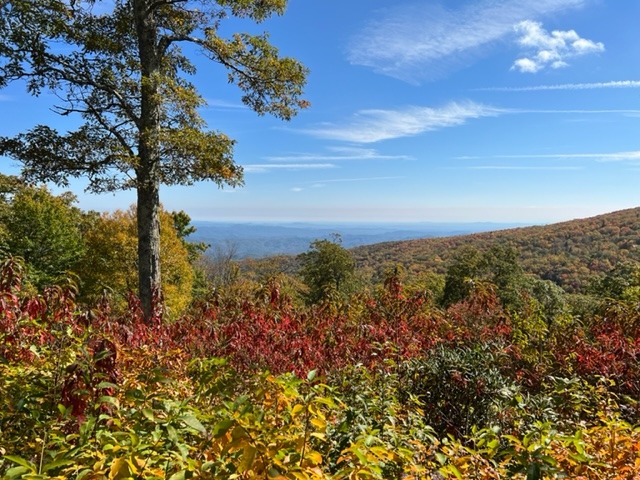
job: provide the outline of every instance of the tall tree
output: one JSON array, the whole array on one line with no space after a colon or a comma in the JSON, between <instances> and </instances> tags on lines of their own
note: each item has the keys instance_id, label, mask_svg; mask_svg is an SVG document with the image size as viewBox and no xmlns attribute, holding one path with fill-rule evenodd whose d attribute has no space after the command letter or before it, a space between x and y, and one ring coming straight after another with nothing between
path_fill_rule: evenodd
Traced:
<instances>
[{"instance_id":1,"label":"tall tree","mask_svg":"<svg viewBox=\"0 0 640 480\"><path fill-rule=\"evenodd\" d=\"M308 104L301 97L307 71L297 60L281 56L265 34L257 35L239 33L225 39L219 32L224 19L235 17L260 22L273 15L283 14L288 0L1 0L0 5L0 88L16 80L25 80L29 92L36 95L47 89L54 92L60 100L57 110L61 115L79 114L83 121L77 130L61 133L49 126L40 125L13 138L0 138L0 153L22 161L24 176L30 179L66 185L70 177L87 177L89 191L100 192L134 188L137 192L138 279L140 296L146 316L151 315L153 290L160 286L159 241L159 189L161 184L189 184L205 180L221 184L239 185L242 181L242 170L232 159L233 140L219 132L208 130L197 110L205 103L188 77L197 70L182 48L187 44L197 47L206 57L228 69L228 81L241 88L243 102L259 114L268 113L287 120Z\"/></svg>"}]
</instances>

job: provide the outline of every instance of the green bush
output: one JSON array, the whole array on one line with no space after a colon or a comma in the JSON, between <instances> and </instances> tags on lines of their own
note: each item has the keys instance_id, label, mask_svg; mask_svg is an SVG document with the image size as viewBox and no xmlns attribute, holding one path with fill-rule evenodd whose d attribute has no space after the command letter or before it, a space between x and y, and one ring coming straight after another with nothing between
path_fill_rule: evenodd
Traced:
<instances>
[{"instance_id":1,"label":"green bush","mask_svg":"<svg viewBox=\"0 0 640 480\"><path fill-rule=\"evenodd\" d=\"M506 406L517 391L516 385L501 372L501 367L508 359L499 346L488 344L469 347L460 347L452 348L446 345L441 345L433 349L426 357L403 362L399 367L400 375L399 381L402 385L402 399L406 401L413 396L424 404L425 423L429 425L439 434L449 433L459 437L467 436L474 426L484 427L500 422Z\"/></svg>"}]
</instances>

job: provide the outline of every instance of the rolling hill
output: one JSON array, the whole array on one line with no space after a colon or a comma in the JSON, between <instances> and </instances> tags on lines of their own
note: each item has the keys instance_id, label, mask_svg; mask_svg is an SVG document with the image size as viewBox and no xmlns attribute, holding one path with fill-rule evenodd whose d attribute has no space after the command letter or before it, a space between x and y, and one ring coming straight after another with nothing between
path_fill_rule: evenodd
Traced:
<instances>
[{"instance_id":1,"label":"rolling hill","mask_svg":"<svg viewBox=\"0 0 640 480\"><path fill-rule=\"evenodd\" d=\"M388 242L351 249L359 266L379 270L387 265L403 265L408 272L417 273L428 270L444 273L449 262L461 248L471 247L483 250L497 244L505 244L514 247L519 253L524 270L555 282L569 292L577 292L584 288L593 276L609 270L620 261L629 260L640 261L640 208L633 208L588 218L541 226L525 227L467 235Z\"/></svg>"}]
</instances>

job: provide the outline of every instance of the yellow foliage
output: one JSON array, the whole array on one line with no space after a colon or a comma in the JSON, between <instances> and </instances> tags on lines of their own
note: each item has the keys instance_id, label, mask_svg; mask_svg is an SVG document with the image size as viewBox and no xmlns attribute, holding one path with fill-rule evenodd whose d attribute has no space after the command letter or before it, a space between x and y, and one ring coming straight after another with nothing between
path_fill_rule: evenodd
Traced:
<instances>
[{"instance_id":1,"label":"yellow foliage","mask_svg":"<svg viewBox=\"0 0 640 480\"><path fill-rule=\"evenodd\" d=\"M127 292L137 290L137 239L135 210L132 208L126 211L119 210L112 213L104 213L95 217L85 233L85 237L88 253L80 268L80 277L82 281L82 294L84 298L91 298L106 293L113 293L116 305L123 306ZM166 308L170 317L177 317L190 303L194 277L193 269L189 261L189 254L182 241L176 233L171 215L162 209L160 215L160 228L162 288Z\"/></svg>"}]
</instances>

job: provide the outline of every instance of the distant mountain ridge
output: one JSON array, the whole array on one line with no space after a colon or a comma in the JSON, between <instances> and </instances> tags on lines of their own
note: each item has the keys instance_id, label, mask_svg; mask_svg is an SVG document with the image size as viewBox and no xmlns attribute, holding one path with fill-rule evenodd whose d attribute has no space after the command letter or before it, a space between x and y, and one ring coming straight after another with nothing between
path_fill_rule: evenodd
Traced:
<instances>
[{"instance_id":1,"label":"distant mountain ridge","mask_svg":"<svg viewBox=\"0 0 640 480\"><path fill-rule=\"evenodd\" d=\"M574 220L543 226L524 227L459 236L419 239L381 243L352 249L358 265L378 269L390 264L402 265L410 272L418 273L427 270L444 273L449 262L461 248L472 247L483 251L495 244L509 244L519 252L522 265L526 271L555 282L570 292L576 292L585 288L594 275L608 271L620 261L629 260L640 261L640 208L633 208L587 218Z\"/></svg>"},{"instance_id":2,"label":"distant mountain ridge","mask_svg":"<svg viewBox=\"0 0 640 480\"><path fill-rule=\"evenodd\" d=\"M259 258L277 255L295 255L308 250L310 244L313 240L329 238L334 234L340 234L342 241L342 245L347 248L384 242L420 238L451 236L514 227L515 223L491 223L487 222L463 223L430 222L406 224L378 224L310 223L299 222L291 223L237 223L192 221L197 231L189 237L189 241L204 242L211 246L211 253L215 253L216 249L226 250L233 249L236 259Z\"/></svg>"}]
</instances>

